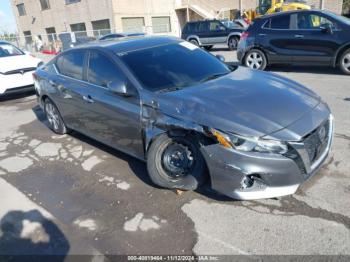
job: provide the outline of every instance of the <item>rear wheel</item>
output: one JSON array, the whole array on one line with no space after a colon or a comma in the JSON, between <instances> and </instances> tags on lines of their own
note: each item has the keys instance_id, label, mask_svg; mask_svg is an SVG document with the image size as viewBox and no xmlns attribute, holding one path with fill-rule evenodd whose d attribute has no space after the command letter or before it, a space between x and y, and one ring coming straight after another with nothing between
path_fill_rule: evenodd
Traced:
<instances>
[{"instance_id":1,"label":"rear wheel","mask_svg":"<svg viewBox=\"0 0 350 262\"><path fill-rule=\"evenodd\" d=\"M199 46L199 42L195 39L190 39L189 42L197 46Z\"/></svg>"},{"instance_id":2,"label":"rear wheel","mask_svg":"<svg viewBox=\"0 0 350 262\"><path fill-rule=\"evenodd\" d=\"M349 49L348 50L347 49L341 57L340 60L340 68L345 74L350 75L350 49Z\"/></svg>"},{"instance_id":3,"label":"rear wheel","mask_svg":"<svg viewBox=\"0 0 350 262\"><path fill-rule=\"evenodd\" d=\"M44 109L46 116L48 120L50 129L54 131L55 133L60 134L62 135L67 133L67 129L59 112L55 104L48 98L46 98L44 104Z\"/></svg>"},{"instance_id":4,"label":"rear wheel","mask_svg":"<svg viewBox=\"0 0 350 262\"><path fill-rule=\"evenodd\" d=\"M237 36L233 36L229 38L228 42L228 46L230 50L236 50L238 45L239 39Z\"/></svg>"},{"instance_id":5,"label":"rear wheel","mask_svg":"<svg viewBox=\"0 0 350 262\"><path fill-rule=\"evenodd\" d=\"M267 60L265 55L262 51L255 49L251 50L250 50L245 57L244 62L245 66L246 66L252 69L263 70L266 68L267 64Z\"/></svg>"},{"instance_id":6,"label":"rear wheel","mask_svg":"<svg viewBox=\"0 0 350 262\"><path fill-rule=\"evenodd\" d=\"M151 180L156 184L162 187L175 189L194 190L205 181L205 162L199 150L200 144L195 138L189 135L172 137L168 134L164 134L160 136L152 143L147 155L147 167Z\"/></svg>"}]
</instances>

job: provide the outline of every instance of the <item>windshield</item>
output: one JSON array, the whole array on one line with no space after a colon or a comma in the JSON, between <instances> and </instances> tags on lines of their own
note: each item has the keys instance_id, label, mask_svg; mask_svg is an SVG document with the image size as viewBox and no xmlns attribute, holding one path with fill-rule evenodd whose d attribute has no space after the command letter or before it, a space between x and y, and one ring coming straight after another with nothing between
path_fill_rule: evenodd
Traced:
<instances>
[{"instance_id":1,"label":"windshield","mask_svg":"<svg viewBox=\"0 0 350 262\"><path fill-rule=\"evenodd\" d=\"M333 18L346 24L350 26L350 19L344 16L341 16L331 12L324 12Z\"/></svg>"},{"instance_id":2,"label":"windshield","mask_svg":"<svg viewBox=\"0 0 350 262\"><path fill-rule=\"evenodd\" d=\"M159 91L168 91L175 90L190 86L222 76L231 72L230 68L214 56L204 51L191 43L185 42L176 43L139 50L118 54L121 58L135 75L141 83L145 89L156 92Z\"/></svg>"},{"instance_id":3,"label":"windshield","mask_svg":"<svg viewBox=\"0 0 350 262\"><path fill-rule=\"evenodd\" d=\"M6 57L19 55L23 55L24 53L14 46L10 44L0 44L0 57Z\"/></svg>"}]
</instances>

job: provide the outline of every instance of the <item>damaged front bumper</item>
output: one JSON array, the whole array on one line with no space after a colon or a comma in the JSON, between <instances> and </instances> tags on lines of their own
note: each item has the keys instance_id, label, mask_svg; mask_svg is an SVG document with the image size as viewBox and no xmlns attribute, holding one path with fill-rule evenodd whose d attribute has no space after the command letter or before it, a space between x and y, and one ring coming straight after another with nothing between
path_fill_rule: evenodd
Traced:
<instances>
[{"instance_id":1,"label":"damaged front bumper","mask_svg":"<svg viewBox=\"0 0 350 262\"><path fill-rule=\"evenodd\" d=\"M296 154L293 158L287 155L282 155L253 152L244 152L232 149L225 148L218 144L204 146L201 150L208 167L211 179L212 188L220 193L235 199L248 200L278 197L292 194L296 192L299 186L318 171L326 159L330 150L332 140L333 128L333 120L330 116L328 127L327 137L323 147L317 158L311 162L308 158L307 150L309 150L306 146L302 147L303 142L299 143L290 144L290 148Z\"/></svg>"}]
</instances>

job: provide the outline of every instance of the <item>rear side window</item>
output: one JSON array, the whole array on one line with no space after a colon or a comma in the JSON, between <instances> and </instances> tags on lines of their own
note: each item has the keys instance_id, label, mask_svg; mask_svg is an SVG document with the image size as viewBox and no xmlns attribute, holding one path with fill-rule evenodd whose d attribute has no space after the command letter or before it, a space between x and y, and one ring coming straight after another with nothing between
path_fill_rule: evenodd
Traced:
<instances>
[{"instance_id":1,"label":"rear side window","mask_svg":"<svg viewBox=\"0 0 350 262\"><path fill-rule=\"evenodd\" d=\"M109 58L102 54L98 52L91 52L89 58L89 63L87 75L88 79L88 82L92 83L92 84L104 87L107 87L107 84L123 77L122 73L114 62L112 62Z\"/></svg>"},{"instance_id":2,"label":"rear side window","mask_svg":"<svg viewBox=\"0 0 350 262\"><path fill-rule=\"evenodd\" d=\"M81 50L75 50L77 51L72 51L65 54L64 54L58 58L56 64L57 68L60 73L60 74L80 80L83 80L83 68L85 55L85 51Z\"/></svg>"},{"instance_id":3,"label":"rear side window","mask_svg":"<svg viewBox=\"0 0 350 262\"><path fill-rule=\"evenodd\" d=\"M187 23L187 25L185 27L184 32L189 33L197 32L198 30L198 23Z\"/></svg>"},{"instance_id":4,"label":"rear side window","mask_svg":"<svg viewBox=\"0 0 350 262\"><path fill-rule=\"evenodd\" d=\"M278 29L290 29L290 15L280 15L282 16L273 17L269 20L271 21L266 24L265 23L265 28Z\"/></svg>"}]
</instances>

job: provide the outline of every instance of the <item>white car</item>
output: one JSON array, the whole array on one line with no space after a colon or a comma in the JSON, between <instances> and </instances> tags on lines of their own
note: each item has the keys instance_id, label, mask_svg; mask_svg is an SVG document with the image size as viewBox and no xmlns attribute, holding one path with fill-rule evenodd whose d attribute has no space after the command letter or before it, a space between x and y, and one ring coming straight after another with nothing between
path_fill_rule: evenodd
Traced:
<instances>
[{"instance_id":1,"label":"white car","mask_svg":"<svg viewBox=\"0 0 350 262\"><path fill-rule=\"evenodd\" d=\"M41 60L23 51L11 44L7 42L0 41L0 96L7 94L24 92L34 90L34 82L32 74L37 68L43 64Z\"/></svg>"}]
</instances>

